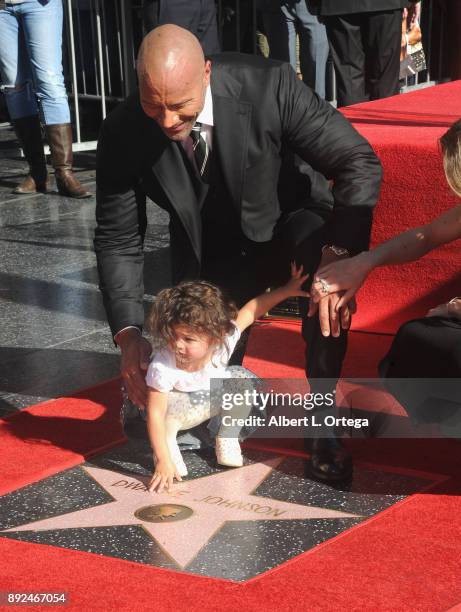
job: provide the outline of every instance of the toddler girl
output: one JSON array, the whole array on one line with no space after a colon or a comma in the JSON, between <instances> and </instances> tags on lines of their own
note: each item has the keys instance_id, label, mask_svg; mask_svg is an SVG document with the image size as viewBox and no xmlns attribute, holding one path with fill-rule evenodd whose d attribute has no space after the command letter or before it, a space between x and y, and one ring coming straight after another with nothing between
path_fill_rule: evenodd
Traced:
<instances>
[{"instance_id":1,"label":"toddler girl","mask_svg":"<svg viewBox=\"0 0 461 612\"><path fill-rule=\"evenodd\" d=\"M176 441L178 429L189 429L220 413L210 400L210 378L223 378L254 377L251 373L238 366L227 367L228 362L242 332L258 318L278 303L292 296L309 296L301 287L308 277L293 263L291 267L291 278L286 285L252 299L239 310L224 298L219 288L205 281L185 282L175 287L163 290L158 294L147 321L149 329L158 347L149 366L146 378L148 388L147 423L150 441L154 452L155 469L148 487L149 491L159 491L165 488L170 489L174 479L181 480L181 476L187 475L187 470ZM225 428L221 425L216 438L216 456L219 464L231 467L238 467L243 465L239 440L235 437L227 437Z\"/></svg>"}]
</instances>

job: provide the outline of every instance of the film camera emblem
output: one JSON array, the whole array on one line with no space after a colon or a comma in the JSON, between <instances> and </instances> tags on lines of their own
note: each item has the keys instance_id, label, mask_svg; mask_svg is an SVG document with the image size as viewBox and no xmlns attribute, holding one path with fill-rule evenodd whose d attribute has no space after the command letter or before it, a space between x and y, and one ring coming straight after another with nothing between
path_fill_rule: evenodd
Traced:
<instances>
[{"instance_id":1,"label":"film camera emblem","mask_svg":"<svg viewBox=\"0 0 461 612\"><path fill-rule=\"evenodd\" d=\"M134 515L143 521L155 523L165 523L179 521L187 519L193 514L193 510L186 506L174 504L160 504L156 505L151 505L142 507L135 511Z\"/></svg>"}]
</instances>

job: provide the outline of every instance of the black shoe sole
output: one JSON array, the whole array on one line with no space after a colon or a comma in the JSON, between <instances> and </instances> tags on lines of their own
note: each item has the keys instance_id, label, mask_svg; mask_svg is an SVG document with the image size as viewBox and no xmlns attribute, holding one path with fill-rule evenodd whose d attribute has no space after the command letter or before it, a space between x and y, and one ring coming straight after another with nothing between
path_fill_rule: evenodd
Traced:
<instances>
[{"instance_id":1,"label":"black shoe sole","mask_svg":"<svg viewBox=\"0 0 461 612\"><path fill-rule=\"evenodd\" d=\"M317 481L326 483L331 482L344 482L352 480L353 476L353 468L352 466L343 472L336 474L331 474L328 476L323 472L320 473L313 469L311 462L309 461L307 464L306 475L310 476Z\"/></svg>"}]
</instances>

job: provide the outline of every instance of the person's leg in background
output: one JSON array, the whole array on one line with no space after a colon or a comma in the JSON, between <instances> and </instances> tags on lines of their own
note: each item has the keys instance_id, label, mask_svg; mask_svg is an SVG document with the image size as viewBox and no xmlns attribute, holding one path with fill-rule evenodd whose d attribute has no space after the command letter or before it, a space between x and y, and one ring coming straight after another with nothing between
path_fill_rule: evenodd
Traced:
<instances>
[{"instance_id":1,"label":"person's leg in background","mask_svg":"<svg viewBox=\"0 0 461 612\"><path fill-rule=\"evenodd\" d=\"M353 14L349 15L324 17L335 69L337 86L337 106L340 107L366 101L368 100L365 81L365 53L362 40L362 26L364 19L364 14Z\"/></svg>"},{"instance_id":2,"label":"person's leg in background","mask_svg":"<svg viewBox=\"0 0 461 612\"><path fill-rule=\"evenodd\" d=\"M299 37L299 56L300 66L303 82L316 91L320 97L325 98L326 67L329 51L329 45L327 37L325 25L319 22L318 17L311 12L310 7L310 0L302 0L295 4L295 8L297 20L297 30Z\"/></svg>"},{"instance_id":3,"label":"person's leg in background","mask_svg":"<svg viewBox=\"0 0 461 612\"><path fill-rule=\"evenodd\" d=\"M364 31L363 39L366 58L366 87L370 100L385 98L399 93L399 79L402 21L402 9L397 10L383 11L365 14L367 22Z\"/></svg>"},{"instance_id":4,"label":"person's leg in background","mask_svg":"<svg viewBox=\"0 0 461 612\"><path fill-rule=\"evenodd\" d=\"M216 9L214 0L159 0L158 19L158 25L163 25L168 23L177 25L193 33L198 39L206 56L220 51L217 28Z\"/></svg>"},{"instance_id":5,"label":"person's leg in background","mask_svg":"<svg viewBox=\"0 0 461 612\"><path fill-rule=\"evenodd\" d=\"M297 36L295 24L296 16L294 8L295 2L293 1L282 2L275 0L265 0L262 11L264 27L269 46L269 58L289 62L295 71L297 70L296 37Z\"/></svg>"},{"instance_id":6,"label":"person's leg in background","mask_svg":"<svg viewBox=\"0 0 461 612\"><path fill-rule=\"evenodd\" d=\"M32 85L32 77L23 32L20 26L18 12L19 7L10 6L0 11L0 73L1 89L4 94L9 115L29 166L29 175L14 189L14 193L34 193L38 191L43 192L47 191L47 172L37 102Z\"/></svg>"},{"instance_id":7,"label":"person's leg in background","mask_svg":"<svg viewBox=\"0 0 461 612\"><path fill-rule=\"evenodd\" d=\"M218 31L216 5L214 0L201 0L200 20L198 26L198 37L204 51L205 55L216 53L219 53L221 49L219 40Z\"/></svg>"},{"instance_id":8,"label":"person's leg in background","mask_svg":"<svg viewBox=\"0 0 461 612\"><path fill-rule=\"evenodd\" d=\"M33 0L25 0L18 8L19 18L23 31L41 117L44 124L47 138L50 148L52 165L55 170L56 185L60 194L75 198L84 198L92 195L80 183L72 171L73 156L72 147L72 131L69 106L64 81L62 62L62 44L63 8L61 0L52 0L43 5Z\"/></svg>"},{"instance_id":9,"label":"person's leg in background","mask_svg":"<svg viewBox=\"0 0 461 612\"><path fill-rule=\"evenodd\" d=\"M159 4L160 0L143 0L143 21L144 33L147 34L152 30L159 25Z\"/></svg>"}]
</instances>

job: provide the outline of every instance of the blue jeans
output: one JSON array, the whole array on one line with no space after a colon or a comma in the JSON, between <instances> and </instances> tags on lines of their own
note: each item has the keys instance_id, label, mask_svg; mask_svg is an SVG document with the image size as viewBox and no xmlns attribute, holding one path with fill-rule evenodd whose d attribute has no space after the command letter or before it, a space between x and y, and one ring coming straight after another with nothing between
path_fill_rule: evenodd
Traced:
<instances>
[{"instance_id":1,"label":"blue jeans","mask_svg":"<svg viewBox=\"0 0 461 612\"><path fill-rule=\"evenodd\" d=\"M289 62L295 70L297 66L296 47L296 36L299 35L299 51L300 69L305 83L317 92L320 97L325 98L325 82L326 66L329 50L325 26L319 22L318 17L311 13L309 6L310 0L285 0L281 2L277 0L265 0L263 4L263 19L269 45L271 58Z\"/></svg>"},{"instance_id":2,"label":"blue jeans","mask_svg":"<svg viewBox=\"0 0 461 612\"><path fill-rule=\"evenodd\" d=\"M7 5L0 13L0 89L4 93L9 113L12 120L34 115L40 112L42 122L46 125L70 123L70 115L62 67L62 38L63 16L62 0L26 0L17 5Z\"/></svg>"}]
</instances>

